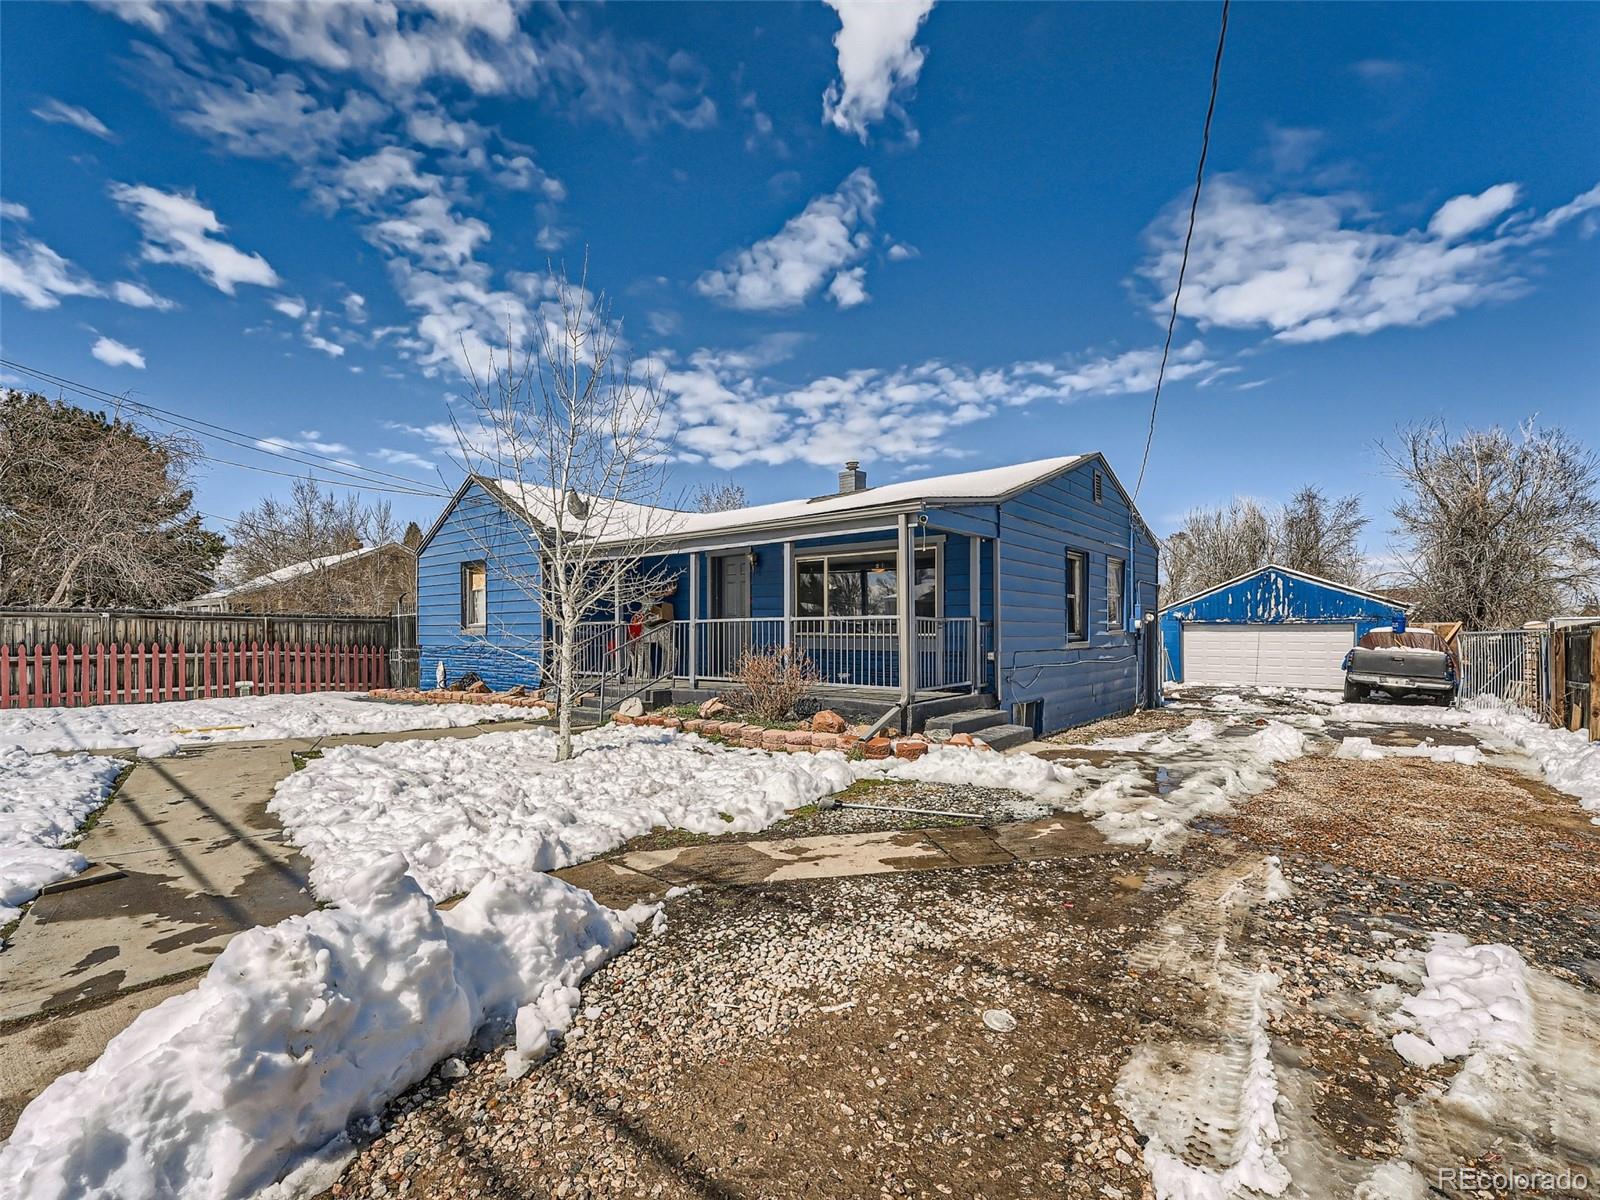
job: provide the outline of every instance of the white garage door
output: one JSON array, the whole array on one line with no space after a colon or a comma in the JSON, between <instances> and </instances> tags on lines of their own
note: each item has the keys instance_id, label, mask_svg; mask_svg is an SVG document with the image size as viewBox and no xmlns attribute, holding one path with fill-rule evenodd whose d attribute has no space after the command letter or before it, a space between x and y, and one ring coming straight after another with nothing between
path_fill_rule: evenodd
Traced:
<instances>
[{"instance_id":1,"label":"white garage door","mask_svg":"<svg viewBox=\"0 0 1600 1200\"><path fill-rule=\"evenodd\" d=\"M1355 642L1353 625L1219 625L1185 624L1183 632L1183 676L1186 683L1233 685L1265 685L1337 690L1343 683L1342 659Z\"/></svg>"}]
</instances>

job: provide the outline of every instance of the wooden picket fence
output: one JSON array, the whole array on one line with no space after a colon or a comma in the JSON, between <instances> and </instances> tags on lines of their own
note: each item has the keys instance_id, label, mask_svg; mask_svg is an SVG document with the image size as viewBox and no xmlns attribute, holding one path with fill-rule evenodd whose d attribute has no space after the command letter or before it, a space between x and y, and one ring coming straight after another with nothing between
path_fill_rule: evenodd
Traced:
<instances>
[{"instance_id":1,"label":"wooden picket fence","mask_svg":"<svg viewBox=\"0 0 1600 1200\"><path fill-rule=\"evenodd\" d=\"M370 644L352 645L262 643L209 642L193 647L142 643L0 646L0 709L138 703L255 694L276 695L331 691L362 691L388 685L388 647Z\"/></svg>"}]
</instances>

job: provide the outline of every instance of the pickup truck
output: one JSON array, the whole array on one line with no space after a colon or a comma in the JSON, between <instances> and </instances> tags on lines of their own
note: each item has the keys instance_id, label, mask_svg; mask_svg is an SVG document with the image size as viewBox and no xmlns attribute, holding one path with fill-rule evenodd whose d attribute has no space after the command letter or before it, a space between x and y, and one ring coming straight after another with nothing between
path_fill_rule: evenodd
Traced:
<instances>
[{"instance_id":1,"label":"pickup truck","mask_svg":"<svg viewBox=\"0 0 1600 1200\"><path fill-rule=\"evenodd\" d=\"M1347 703L1363 701L1376 692L1395 699L1417 696L1443 706L1449 706L1456 697L1458 683L1455 660L1442 639L1430 629L1409 630L1377 629L1366 633L1344 658L1345 679L1342 696Z\"/></svg>"}]
</instances>

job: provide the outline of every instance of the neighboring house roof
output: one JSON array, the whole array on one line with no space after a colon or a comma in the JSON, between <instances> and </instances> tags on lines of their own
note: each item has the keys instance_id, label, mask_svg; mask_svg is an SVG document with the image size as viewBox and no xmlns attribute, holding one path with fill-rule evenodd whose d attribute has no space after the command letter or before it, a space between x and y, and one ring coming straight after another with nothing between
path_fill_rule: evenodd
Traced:
<instances>
[{"instance_id":1,"label":"neighboring house roof","mask_svg":"<svg viewBox=\"0 0 1600 1200\"><path fill-rule=\"evenodd\" d=\"M236 584L211 591L185 602L191 604L207 601L218 600L288 582L315 572L361 559L380 552L401 547L399 543L391 542L325 556L290 565Z\"/></svg>"},{"instance_id":2,"label":"neighboring house roof","mask_svg":"<svg viewBox=\"0 0 1600 1200\"><path fill-rule=\"evenodd\" d=\"M1229 589L1271 571L1386 604L1398 609L1409 609L1409 605L1378 593L1276 564L1270 563L1223 582L1162 605L1161 612L1184 606L1204 598Z\"/></svg>"},{"instance_id":3,"label":"neighboring house roof","mask_svg":"<svg viewBox=\"0 0 1600 1200\"><path fill-rule=\"evenodd\" d=\"M587 528L589 518L573 516L550 489L475 475L466 479L421 544L426 547L465 491L475 483L514 511L538 524L551 525L559 521L562 527L597 539L600 543L629 541L643 536L666 542L801 526L843 516L882 515L917 509L926 505L996 504L1095 458L1099 460L1114 485L1127 497L1102 455L1088 453L874 486L853 492L784 501L712 513L690 512L663 507L612 501L602 505L608 519L605 527Z\"/></svg>"}]
</instances>

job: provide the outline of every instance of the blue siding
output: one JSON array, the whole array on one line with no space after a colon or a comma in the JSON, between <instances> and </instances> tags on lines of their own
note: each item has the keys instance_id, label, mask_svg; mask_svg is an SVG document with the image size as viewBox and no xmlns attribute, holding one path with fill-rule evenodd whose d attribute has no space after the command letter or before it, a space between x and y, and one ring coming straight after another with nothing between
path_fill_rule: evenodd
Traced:
<instances>
[{"instance_id":1,"label":"blue siding","mask_svg":"<svg viewBox=\"0 0 1600 1200\"><path fill-rule=\"evenodd\" d=\"M998 684L1001 705L1038 701L1040 730L1047 732L1137 708L1140 700L1139 639L1132 630L1108 630L1106 571L1109 557L1128 561L1131 535L1134 549L1127 589L1131 606L1150 611L1155 599L1157 553L1103 463L1092 459L999 505L1001 600ZM1066 622L1066 550L1087 553L1089 639L1085 642L1068 642ZM1093 500L1092 480L1096 469L1104 474L1102 503Z\"/></svg>"},{"instance_id":2,"label":"blue siding","mask_svg":"<svg viewBox=\"0 0 1600 1200\"><path fill-rule=\"evenodd\" d=\"M537 686L542 645L542 628L537 603L518 581L532 579L538 567L526 526L512 519L500 505L475 486L466 492L418 557L418 633L421 683L432 687L437 663L442 660L450 680L472 670L498 690L518 684ZM487 624L483 634L469 633L461 628L461 568L464 563L480 560L487 562Z\"/></svg>"},{"instance_id":3,"label":"blue siding","mask_svg":"<svg viewBox=\"0 0 1600 1200\"><path fill-rule=\"evenodd\" d=\"M1183 680L1182 629L1186 623L1223 624L1354 624L1356 639L1375 627L1389 625L1403 610L1400 606L1331 584L1323 583L1269 567L1238 583L1162 612L1161 622L1166 678L1177 681Z\"/></svg>"}]
</instances>

